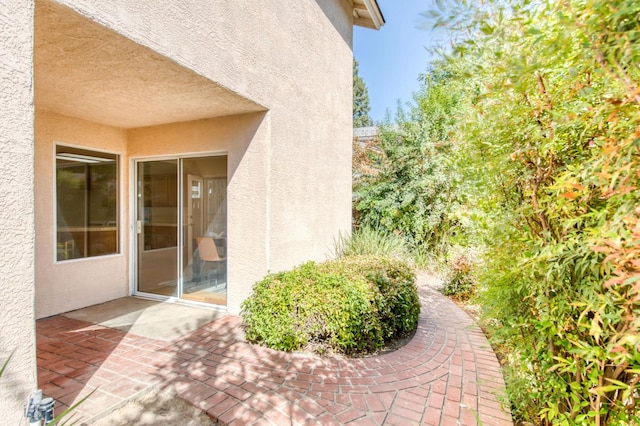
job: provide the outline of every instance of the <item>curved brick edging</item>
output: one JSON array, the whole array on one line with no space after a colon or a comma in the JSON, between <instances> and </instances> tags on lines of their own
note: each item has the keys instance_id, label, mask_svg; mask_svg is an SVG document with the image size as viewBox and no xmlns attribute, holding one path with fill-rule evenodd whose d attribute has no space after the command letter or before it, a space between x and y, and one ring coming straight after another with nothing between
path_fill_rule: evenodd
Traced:
<instances>
[{"instance_id":1,"label":"curved brick edging","mask_svg":"<svg viewBox=\"0 0 640 426\"><path fill-rule=\"evenodd\" d=\"M497 395L503 391L504 385L499 363L479 327L452 302L431 288L421 285L422 310L416 334L408 344L396 351L373 357L356 359L324 358L304 353L284 353L244 343L240 317L229 316L208 324L170 344L60 317L39 321L39 358L47 358L53 340L65 342L56 346L59 356L73 357L79 351L108 351L102 359L97 355L85 376L65 370L63 378L51 378L56 365L68 365L49 357L54 367L39 359L41 385L49 395L53 392L64 393L64 386L86 388L61 400L67 405L98 383L101 387L91 399L97 406L122 401L153 385L178 396L207 412L214 420L233 425L296 425L300 424L337 425L344 424L365 425L513 425L510 414L501 410ZM98 414L89 406L82 410L87 417Z\"/></svg>"},{"instance_id":2,"label":"curved brick edging","mask_svg":"<svg viewBox=\"0 0 640 426\"><path fill-rule=\"evenodd\" d=\"M432 289L423 286L421 290L422 310L416 335L408 344L396 351L375 357L356 359L328 359L305 354L286 354L238 341L230 344L226 350L205 355L189 367L188 379L179 377L171 384L180 396L205 410L213 419L232 424L342 424L375 425L379 424L476 425L478 418L483 425L513 425L510 414L503 412L496 397L505 388L498 361L478 326L452 302ZM215 342L225 334L212 323L193 335L183 339L175 344L196 348L208 341ZM240 328L240 318L226 318L227 328ZM213 387L217 392L203 399L207 387Z\"/></svg>"}]
</instances>

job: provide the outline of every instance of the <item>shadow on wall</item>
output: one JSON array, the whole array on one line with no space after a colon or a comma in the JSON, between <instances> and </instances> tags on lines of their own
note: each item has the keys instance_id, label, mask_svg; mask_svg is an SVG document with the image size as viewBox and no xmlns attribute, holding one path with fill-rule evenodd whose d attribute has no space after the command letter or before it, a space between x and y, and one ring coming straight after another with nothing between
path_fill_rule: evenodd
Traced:
<instances>
[{"instance_id":1,"label":"shadow on wall","mask_svg":"<svg viewBox=\"0 0 640 426\"><path fill-rule=\"evenodd\" d=\"M17 351L13 351L9 348L0 348L1 352L0 359L0 401L5 401L5 399L11 399L16 403L11 403L10 405L19 407L23 404L27 402L30 395L28 390L32 385L31 381L25 380L25 376L24 372L17 371L13 367L18 364L16 361ZM3 352L8 349L7 353Z\"/></svg>"},{"instance_id":2,"label":"shadow on wall","mask_svg":"<svg viewBox=\"0 0 640 426\"><path fill-rule=\"evenodd\" d=\"M335 29L341 37L349 49L352 50L352 41L353 25L350 19L345 20L342 9L338 9L337 3L338 4L347 9L347 16L350 16L352 12L349 6L344 6L349 4L352 2L336 2L333 0L316 0L317 4L324 14L332 24Z\"/></svg>"}]
</instances>

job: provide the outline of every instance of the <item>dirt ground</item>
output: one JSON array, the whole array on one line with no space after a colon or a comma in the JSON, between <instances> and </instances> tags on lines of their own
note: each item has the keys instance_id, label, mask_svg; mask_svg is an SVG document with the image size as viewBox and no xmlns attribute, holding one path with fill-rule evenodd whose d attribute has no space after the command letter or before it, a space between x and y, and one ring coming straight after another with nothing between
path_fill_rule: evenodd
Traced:
<instances>
[{"instance_id":1,"label":"dirt ground","mask_svg":"<svg viewBox=\"0 0 640 426\"><path fill-rule=\"evenodd\" d=\"M131 402L90 424L94 426L172 426L178 425L183 426L209 426L218 424L210 419L205 413L179 398L170 396L161 392L150 392Z\"/></svg>"}]
</instances>

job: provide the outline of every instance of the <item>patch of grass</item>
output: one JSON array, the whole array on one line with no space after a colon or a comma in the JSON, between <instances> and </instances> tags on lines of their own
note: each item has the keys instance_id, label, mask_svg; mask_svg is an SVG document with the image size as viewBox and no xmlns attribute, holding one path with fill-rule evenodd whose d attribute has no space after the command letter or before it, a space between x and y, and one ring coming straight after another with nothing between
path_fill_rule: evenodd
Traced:
<instances>
[{"instance_id":1,"label":"patch of grass","mask_svg":"<svg viewBox=\"0 0 640 426\"><path fill-rule=\"evenodd\" d=\"M382 256L397 259L412 264L413 262L413 255L406 242L402 237L385 231L381 229L363 226L356 229L350 234L341 234L334 243L334 250L336 257L361 256Z\"/></svg>"}]
</instances>

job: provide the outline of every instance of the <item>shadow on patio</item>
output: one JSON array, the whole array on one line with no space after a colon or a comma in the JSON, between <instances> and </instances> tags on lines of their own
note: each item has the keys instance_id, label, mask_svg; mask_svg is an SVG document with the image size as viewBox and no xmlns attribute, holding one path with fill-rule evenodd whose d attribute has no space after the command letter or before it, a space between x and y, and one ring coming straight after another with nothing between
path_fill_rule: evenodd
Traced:
<instances>
[{"instance_id":1,"label":"shadow on patio","mask_svg":"<svg viewBox=\"0 0 640 426\"><path fill-rule=\"evenodd\" d=\"M38 322L40 381L45 393L67 405L100 384L100 390L81 406L80 413L86 419L99 416L152 387L181 398L206 412L212 419L229 424L420 424L513 425L511 418L498 401L504 385L498 362L481 331L463 311L431 288L421 286L422 310L417 332L408 344L396 351L373 357L354 359L327 358L301 353L283 353L245 343L240 317L230 315L203 325L193 331L172 327L180 336L169 343L63 317L53 317Z\"/></svg>"},{"instance_id":2,"label":"shadow on patio","mask_svg":"<svg viewBox=\"0 0 640 426\"><path fill-rule=\"evenodd\" d=\"M96 392L75 411L74 420L79 421L101 416L129 399L142 393L160 381L156 373L155 363L161 362L161 358L158 354L170 341L221 316L220 312L134 298L125 298L36 321L37 345L38 382L45 395L56 399L56 414L60 413L69 406L97 388Z\"/></svg>"}]
</instances>

